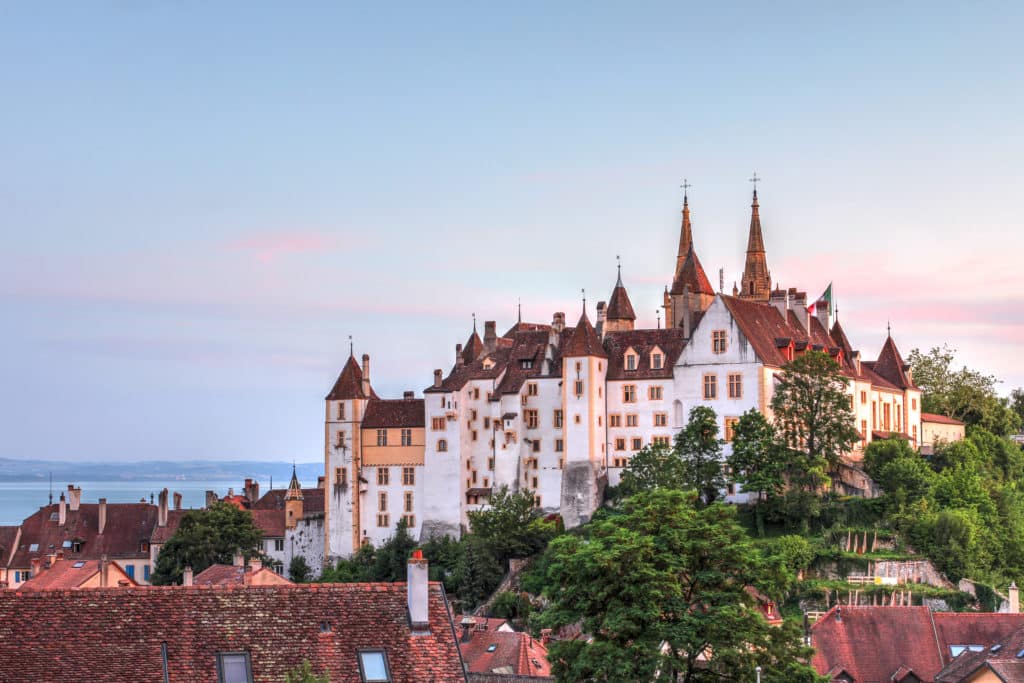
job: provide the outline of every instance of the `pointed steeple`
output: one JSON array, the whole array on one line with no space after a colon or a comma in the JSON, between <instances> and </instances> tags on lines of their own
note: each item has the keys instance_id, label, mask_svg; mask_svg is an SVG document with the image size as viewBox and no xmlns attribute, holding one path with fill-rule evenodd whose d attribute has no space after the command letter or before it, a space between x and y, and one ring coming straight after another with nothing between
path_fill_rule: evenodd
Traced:
<instances>
[{"instance_id":1,"label":"pointed steeple","mask_svg":"<svg viewBox=\"0 0 1024 683\"><path fill-rule=\"evenodd\" d=\"M756 187L754 188L745 266L739 294L741 298L765 301L769 300L771 287L771 276L767 266Z\"/></svg>"},{"instance_id":2,"label":"pointed steeple","mask_svg":"<svg viewBox=\"0 0 1024 683\"><path fill-rule=\"evenodd\" d=\"M684 201L682 211L682 220L677 258L677 272L678 272L690 251L692 247L692 229L687 195L684 193Z\"/></svg>"},{"instance_id":3,"label":"pointed steeple","mask_svg":"<svg viewBox=\"0 0 1024 683\"><path fill-rule=\"evenodd\" d=\"M474 313L473 318L473 329L471 334L463 348L463 362L470 365L482 353L484 346L482 341L476 330L476 318Z\"/></svg>"},{"instance_id":4,"label":"pointed steeple","mask_svg":"<svg viewBox=\"0 0 1024 683\"><path fill-rule=\"evenodd\" d=\"M350 355L330 393L326 396L325 400L342 400L371 398L375 395L371 387L368 395L363 389L363 372L350 349Z\"/></svg>"},{"instance_id":5,"label":"pointed steeple","mask_svg":"<svg viewBox=\"0 0 1024 683\"><path fill-rule=\"evenodd\" d=\"M617 281L610 298L605 317L604 332L610 332L633 329L636 316L627 292L622 282L620 265L618 269Z\"/></svg>"},{"instance_id":6,"label":"pointed steeple","mask_svg":"<svg viewBox=\"0 0 1024 683\"><path fill-rule=\"evenodd\" d=\"M574 357L593 356L607 359L607 354L595 329L590 322L584 309L580 318L562 352L563 357Z\"/></svg>"},{"instance_id":7,"label":"pointed steeple","mask_svg":"<svg viewBox=\"0 0 1024 683\"><path fill-rule=\"evenodd\" d=\"M676 295L681 295L687 285L691 293L697 293L714 295L714 290L697 256L693 245L692 232L688 203L688 199L684 194L683 218L675 274L670 293Z\"/></svg>"},{"instance_id":8,"label":"pointed steeple","mask_svg":"<svg viewBox=\"0 0 1024 683\"><path fill-rule=\"evenodd\" d=\"M889 333L873 367L876 373L902 389L915 388L909 372L911 368L903 359L893 339Z\"/></svg>"},{"instance_id":9,"label":"pointed steeple","mask_svg":"<svg viewBox=\"0 0 1024 683\"><path fill-rule=\"evenodd\" d=\"M285 498L285 500L303 500L303 494L300 482L297 478L296 468L293 463L293 472Z\"/></svg>"}]
</instances>

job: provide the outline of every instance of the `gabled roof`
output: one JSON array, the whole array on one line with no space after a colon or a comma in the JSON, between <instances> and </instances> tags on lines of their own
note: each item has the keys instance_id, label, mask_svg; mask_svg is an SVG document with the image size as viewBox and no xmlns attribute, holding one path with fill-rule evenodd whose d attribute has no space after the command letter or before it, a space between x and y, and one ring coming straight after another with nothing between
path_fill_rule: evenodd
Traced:
<instances>
[{"instance_id":1,"label":"gabled roof","mask_svg":"<svg viewBox=\"0 0 1024 683\"><path fill-rule=\"evenodd\" d=\"M496 379L505 371L511 350L509 347L501 347L486 356L478 358L472 361L468 361L461 365L456 364L442 382L440 387L430 386L422 390L424 394L433 393L446 393L461 390L470 380ZM489 367L485 367L485 360L491 360Z\"/></svg>"},{"instance_id":2,"label":"gabled roof","mask_svg":"<svg viewBox=\"0 0 1024 683\"><path fill-rule=\"evenodd\" d=\"M283 510L267 509L254 509L250 511L254 523L262 532L264 539L269 538L283 538L285 535L285 514Z\"/></svg>"},{"instance_id":3,"label":"gabled roof","mask_svg":"<svg viewBox=\"0 0 1024 683\"><path fill-rule=\"evenodd\" d=\"M350 355L337 380L325 400L339 400L362 399L376 397L371 386L369 397L363 391L362 385L363 373L354 356Z\"/></svg>"},{"instance_id":4,"label":"gabled roof","mask_svg":"<svg viewBox=\"0 0 1024 683\"><path fill-rule=\"evenodd\" d=\"M497 394L512 394L519 393L523 384L529 379L543 376L545 354L549 337L549 331L541 329L532 331L523 331L515 333L511 336L513 344L509 350L504 373L495 390Z\"/></svg>"},{"instance_id":5,"label":"gabled roof","mask_svg":"<svg viewBox=\"0 0 1024 683\"><path fill-rule=\"evenodd\" d=\"M833 325L830 334L831 338L836 342L843 351L845 358L851 360L854 352L854 351L845 333L838 320Z\"/></svg>"},{"instance_id":6,"label":"gabled roof","mask_svg":"<svg viewBox=\"0 0 1024 683\"><path fill-rule=\"evenodd\" d=\"M208 567L193 578L193 586L238 586L251 585L255 586L278 585L294 585L293 582L264 567L254 570L250 567L247 572L247 567L224 564L215 564Z\"/></svg>"},{"instance_id":7,"label":"gabled roof","mask_svg":"<svg viewBox=\"0 0 1024 683\"><path fill-rule=\"evenodd\" d=\"M608 367L607 380L672 378L675 364L686 343L683 328L664 328L611 332L606 333L604 340L604 347L608 354ZM628 348L633 348L639 356L636 370L630 371L625 370L624 354ZM654 369L651 364L651 351L659 347L664 355L661 369Z\"/></svg>"},{"instance_id":8,"label":"gabled roof","mask_svg":"<svg viewBox=\"0 0 1024 683\"><path fill-rule=\"evenodd\" d=\"M951 647L955 645L973 644L988 647L999 642L1024 625L1024 613L965 613L939 612L933 614L936 635L940 645L944 662L947 663L952 660Z\"/></svg>"},{"instance_id":9,"label":"gabled roof","mask_svg":"<svg viewBox=\"0 0 1024 683\"><path fill-rule=\"evenodd\" d=\"M957 426L964 426L965 423L950 417L942 415L922 412L921 415L921 421L925 422L952 425Z\"/></svg>"},{"instance_id":10,"label":"gabled roof","mask_svg":"<svg viewBox=\"0 0 1024 683\"><path fill-rule=\"evenodd\" d=\"M16 548L16 544L19 528L18 526L0 526L0 567L6 567Z\"/></svg>"},{"instance_id":11,"label":"gabled roof","mask_svg":"<svg viewBox=\"0 0 1024 683\"><path fill-rule=\"evenodd\" d=\"M173 683L217 680L217 652L248 652L256 681L282 681L287 673L309 660L316 672L329 672L331 683L360 681L358 651L365 649L384 649L393 681L465 681L465 677L447 602L440 584L428 584L429 633L413 633L409 623L405 583L360 583L246 587L151 587L22 593L0 590L0 628L6 634L17 634L17 647L5 647L0 662L0 681L47 681L81 677L101 683L163 680L162 644L166 644L168 680Z\"/></svg>"},{"instance_id":12,"label":"gabled roof","mask_svg":"<svg viewBox=\"0 0 1024 683\"><path fill-rule=\"evenodd\" d=\"M374 399L368 403L362 423L362 428L367 429L372 428L425 427L424 399Z\"/></svg>"},{"instance_id":13,"label":"gabled roof","mask_svg":"<svg viewBox=\"0 0 1024 683\"><path fill-rule=\"evenodd\" d=\"M684 289L687 285L691 294L716 294L699 260L692 245L684 261L678 268L669 293L678 295L684 293Z\"/></svg>"},{"instance_id":14,"label":"gabled roof","mask_svg":"<svg viewBox=\"0 0 1024 683\"><path fill-rule=\"evenodd\" d=\"M483 630L474 628L468 631L468 642L465 636L461 636L459 645L469 673L492 673L523 676L546 677L551 675L546 646L526 633L511 631Z\"/></svg>"},{"instance_id":15,"label":"gabled roof","mask_svg":"<svg viewBox=\"0 0 1024 683\"><path fill-rule=\"evenodd\" d=\"M627 292L622 282L620 273L609 301L608 307L606 313L606 320L621 320L636 321L636 316Z\"/></svg>"},{"instance_id":16,"label":"gabled roof","mask_svg":"<svg viewBox=\"0 0 1024 683\"><path fill-rule=\"evenodd\" d=\"M320 488L302 488L303 500L303 515L307 517L324 513L324 490ZM273 489L268 491L250 507L254 510L284 510L284 501L287 493L287 489Z\"/></svg>"},{"instance_id":17,"label":"gabled roof","mask_svg":"<svg viewBox=\"0 0 1024 683\"><path fill-rule=\"evenodd\" d=\"M591 356L603 358L607 356L600 339L584 310L571 336L562 349L561 357L578 357Z\"/></svg>"},{"instance_id":18,"label":"gabled roof","mask_svg":"<svg viewBox=\"0 0 1024 683\"><path fill-rule=\"evenodd\" d=\"M873 367L875 372L901 389L916 388L907 372L910 368L909 364L905 364L890 334L887 338Z\"/></svg>"},{"instance_id":19,"label":"gabled roof","mask_svg":"<svg viewBox=\"0 0 1024 683\"><path fill-rule=\"evenodd\" d=\"M726 295L721 295L722 300L742 333L760 360L768 365L780 367L786 364L787 359L776 343L777 339L787 338L794 339L806 339L806 332L795 320L795 313L788 319L784 318L774 305L748 300Z\"/></svg>"},{"instance_id":20,"label":"gabled roof","mask_svg":"<svg viewBox=\"0 0 1024 683\"><path fill-rule=\"evenodd\" d=\"M44 557L48 554L63 550L66 559L99 559L105 554L111 559L149 558L149 551L140 549L142 543L149 543L157 520L157 509L155 505L144 503L108 503L104 533L98 534L99 505L94 503L81 503L78 511L72 511L68 505L65 525L61 526L57 518L59 507L57 503L42 507L23 522L21 539L9 566L13 568L29 568L32 557ZM80 542L81 552L74 553L74 541Z\"/></svg>"},{"instance_id":21,"label":"gabled roof","mask_svg":"<svg viewBox=\"0 0 1024 683\"><path fill-rule=\"evenodd\" d=\"M91 582L97 586L100 580L101 560L80 560L58 559L29 580L17 588L22 591L33 591L67 589L78 589ZM109 587L118 587L122 581L126 587L139 585L131 578L113 561L107 563L107 583Z\"/></svg>"},{"instance_id":22,"label":"gabled roof","mask_svg":"<svg viewBox=\"0 0 1024 683\"><path fill-rule=\"evenodd\" d=\"M150 541L155 544L164 544L171 538L176 531L179 525L181 520L189 510L181 509L170 509L168 513L167 525L163 527L155 526Z\"/></svg>"},{"instance_id":23,"label":"gabled roof","mask_svg":"<svg viewBox=\"0 0 1024 683\"><path fill-rule=\"evenodd\" d=\"M980 670L986 668L993 672L1003 681L1009 682L1024 681L1024 657L1019 656L1024 650L1024 627L1019 627L993 645L999 646L994 648L988 643L983 651L978 652L967 650L947 665L936 677L936 683L960 683Z\"/></svg>"}]
</instances>

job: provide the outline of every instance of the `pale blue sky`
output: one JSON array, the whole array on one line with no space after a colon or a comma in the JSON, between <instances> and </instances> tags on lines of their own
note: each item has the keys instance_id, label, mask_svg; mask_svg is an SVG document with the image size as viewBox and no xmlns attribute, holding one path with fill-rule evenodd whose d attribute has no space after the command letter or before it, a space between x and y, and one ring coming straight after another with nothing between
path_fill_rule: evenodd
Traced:
<instances>
[{"instance_id":1,"label":"pale blue sky","mask_svg":"<svg viewBox=\"0 0 1024 683\"><path fill-rule=\"evenodd\" d=\"M547 323L555 309L576 313L581 286L592 302L611 293L616 253L641 323L651 324L673 265L682 177L690 178L696 246L712 281L724 267L729 288L742 269L752 171L757 170L769 263L776 281L818 293L832 280L851 342L870 356L882 345L887 319L902 350L950 342L969 364L1023 386L1024 288L1020 210L1024 54L1018 37L1024 14L1019 3L496 3L352 5L259 3L129 2L0 5L0 290L1 458L322 458L322 400L347 355L347 334L372 357L374 385L387 396L429 384L433 367L450 367L454 344L466 339L472 311L507 328L521 296L525 317Z\"/></svg>"}]
</instances>

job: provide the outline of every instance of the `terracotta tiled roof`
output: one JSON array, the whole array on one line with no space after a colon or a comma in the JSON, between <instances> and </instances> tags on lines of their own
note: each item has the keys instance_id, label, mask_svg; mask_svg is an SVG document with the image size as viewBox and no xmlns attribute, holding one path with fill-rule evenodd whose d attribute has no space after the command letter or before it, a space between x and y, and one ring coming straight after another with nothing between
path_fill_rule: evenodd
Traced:
<instances>
[{"instance_id":1,"label":"terracotta tiled roof","mask_svg":"<svg viewBox=\"0 0 1024 683\"><path fill-rule=\"evenodd\" d=\"M254 523L263 533L264 538L283 538L285 535L285 514L283 510L265 509L254 509L249 511L252 515Z\"/></svg>"},{"instance_id":2,"label":"terracotta tiled roof","mask_svg":"<svg viewBox=\"0 0 1024 683\"><path fill-rule=\"evenodd\" d=\"M484 347L483 343L475 329L474 329L463 348L463 359L465 364L471 363L478 358Z\"/></svg>"},{"instance_id":3,"label":"terracotta tiled roof","mask_svg":"<svg viewBox=\"0 0 1024 683\"><path fill-rule=\"evenodd\" d=\"M873 367L875 372L901 389L916 388L911 381L907 372L910 368L909 364L904 362L891 336L888 336Z\"/></svg>"},{"instance_id":4,"label":"terracotta tiled roof","mask_svg":"<svg viewBox=\"0 0 1024 683\"><path fill-rule=\"evenodd\" d=\"M474 628L460 636L460 648L468 669L471 673L492 673L534 676L550 676L550 665L547 658L547 649L540 641L532 638L529 634L512 631L478 630Z\"/></svg>"},{"instance_id":5,"label":"terracotta tiled roof","mask_svg":"<svg viewBox=\"0 0 1024 683\"><path fill-rule=\"evenodd\" d=\"M686 344L684 332L681 328L667 328L663 329L647 329L606 333L604 340L604 347L609 355L607 376L608 380L672 378L675 363ZM628 348L633 348L639 355L637 370L626 371L624 355ZM651 352L655 347L660 348L664 356L661 369L654 369L651 365Z\"/></svg>"},{"instance_id":6,"label":"terracotta tiled roof","mask_svg":"<svg viewBox=\"0 0 1024 683\"><path fill-rule=\"evenodd\" d=\"M510 349L505 372L496 389L496 393L505 394L511 394L518 393L527 379L542 376L544 365L544 358L550 332L544 330L516 332L512 337L513 345Z\"/></svg>"},{"instance_id":7,"label":"terracotta tiled roof","mask_svg":"<svg viewBox=\"0 0 1024 683\"><path fill-rule=\"evenodd\" d=\"M324 513L324 490L320 488L303 488L303 516L309 516ZM268 491L257 501L252 506L252 510L285 510L284 501L287 489L273 489Z\"/></svg>"},{"instance_id":8,"label":"terracotta tiled roof","mask_svg":"<svg viewBox=\"0 0 1024 683\"><path fill-rule=\"evenodd\" d=\"M921 417L922 422L926 422L959 426L963 426L965 423L956 419L942 415L922 412Z\"/></svg>"},{"instance_id":9,"label":"terracotta tiled roof","mask_svg":"<svg viewBox=\"0 0 1024 683\"><path fill-rule=\"evenodd\" d=\"M523 332L531 332L542 331L549 332L552 326L545 324L519 321L502 336L505 338L511 338L518 333Z\"/></svg>"},{"instance_id":10,"label":"terracotta tiled roof","mask_svg":"<svg viewBox=\"0 0 1024 683\"><path fill-rule=\"evenodd\" d=\"M5 647L0 660L0 681L52 681L80 675L99 683L163 680L162 644L166 643L168 680L173 683L217 680L216 654L220 652L248 652L255 681L283 681L285 674L309 660L316 672L329 672L331 683L360 681L358 651L365 649L384 649L393 681L440 682L465 681L447 601L439 584L430 584L428 601L430 633L413 635L409 626L405 583L388 584L310 584L258 587L152 587L23 593L0 591L0 643L17 642L17 647Z\"/></svg>"},{"instance_id":11,"label":"terracotta tiled roof","mask_svg":"<svg viewBox=\"0 0 1024 683\"><path fill-rule=\"evenodd\" d=\"M971 679L974 674L985 667L997 674L1002 681L1024 681L1024 659L1019 653L1024 652L1024 627L1019 627L993 645L988 643L983 651L978 652L967 650L954 659L936 676L936 683L960 683Z\"/></svg>"},{"instance_id":12,"label":"terracotta tiled roof","mask_svg":"<svg viewBox=\"0 0 1024 683\"><path fill-rule=\"evenodd\" d=\"M870 381L873 386L877 388L887 389L891 391L901 391L900 387L896 385L875 371L875 361L862 361L861 366L861 372L860 379L866 380Z\"/></svg>"},{"instance_id":13,"label":"terracotta tiled roof","mask_svg":"<svg viewBox=\"0 0 1024 683\"><path fill-rule=\"evenodd\" d=\"M196 586L232 586L254 585L258 586L269 585L293 585L293 582L277 574L269 569L262 567L254 571L246 571L246 567L223 564L215 564L208 567L194 577L193 582Z\"/></svg>"},{"instance_id":14,"label":"terracotta tiled roof","mask_svg":"<svg viewBox=\"0 0 1024 683\"><path fill-rule=\"evenodd\" d=\"M149 551L142 549L142 543L149 543L156 523L157 509L155 505L143 503L108 503L104 534L98 534L98 504L82 503L77 511L71 511L69 505L65 526L60 526L57 518L58 504L45 505L23 522L20 543L9 566L13 568L29 568L32 557L43 557L52 552L63 551L66 559L99 559L106 554L110 559L149 558ZM75 541L80 543L80 552L74 552Z\"/></svg>"},{"instance_id":15,"label":"terracotta tiled roof","mask_svg":"<svg viewBox=\"0 0 1024 683\"><path fill-rule=\"evenodd\" d=\"M362 428L370 428L425 427L424 399L377 399L369 402L362 423Z\"/></svg>"},{"instance_id":16,"label":"terracotta tiled roof","mask_svg":"<svg viewBox=\"0 0 1024 683\"><path fill-rule=\"evenodd\" d=\"M14 552L19 528L18 526L0 526L0 567L6 566Z\"/></svg>"},{"instance_id":17,"label":"terracotta tiled roof","mask_svg":"<svg viewBox=\"0 0 1024 683\"><path fill-rule=\"evenodd\" d=\"M463 364L454 366L442 383L440 387L431 386L424 389L422 393L446 393L461 390L470 380L485 379L497 379L505 370L511 353L511 348L499 348L488 355ZM485 367L485 360L488 361L489 367Z\"/></svg>"},{"instance_id":18,"label":"terracotta tiled roof","mask_svg":"<svg viewBox=\"0 0 1024 683\"><path fill-rule=\"evenodd\" d=\"M371 386L369 397L364 392L362 386L363 373L354 356L350 355L332 389L325 400L337 400L364 399L376 396Z\"/></svg>"},{"instance_id":19,"label":"terracotta tiled roof","mask_svg":"<svg viewBox=\"0 0 1024 683\"><path fill-rule=\"evenodd\" d=\"M838 320L833 324L830 336L836 342L843 351L845 357L848 361L852 361L854 351L843 329Z\"/></svg>"},{"instance_id":20,"label":"terracotta tiled roof","mask_svg":"<svg viewBox=\"0 0 1024 683\"><path fill-rule=\"evenodd\" d=\"M600 339L584 310L577 325L568 341L561 350L562 357L578 357L591 356L603 358L607 356Z\"/></svg>"},{"instance_id":21,"label":"terracotta tiled roof","mask_svg":"<svg viewBox=\"0 0 1024 683\"><path fill-rule=\"evenodd\" d=\"M755 353L765 364L780 367L786 364L787 359L775 342L779 338L807 339L806 332L796 319L796 315L791 311L788 319L784 318L774 305L742 299L722 294L721 298L749 344L753 347Z\"/></svg>"},{"instance_id":22,"label":"terracotta tiled roof","mask_svg":"<svg viewBox=\"0 0 1024 683\"><path fill-rule=\"evenodd\" d=\"M923 681L934 681L937 673L952 660L951 645L978 645L990 647L1024 624L1024 614L962 613L933 613L926 607L864 607L842 606L833 608L811 626L812 646L817 650L811 662L820 674L844 670L858 683L862 681L888 681L903 666Z\"/></svg>"},{"instance_id":23,"label":"terracotta tiled roof","mask_svg":"<svg viewBox=\"0 0 1024 683\"><path fill-rule=\"evenodd\" d=\"M77 560L59 559L26 582L19 586L17 590L32 591L66 589L76 589L93 579L99 580L100 560ZM137 586L136 582L132 579L114 562L108 562L108 586L113 587L118 586L119 582L124 582L131 586Z\"/></svg>"},{"instance_id":24,"label":"terracotta tiled roof","mask_svg":"<svg viewBox=\"0 0 1024 683\"><path fill-rule=\"evenodd\" d=\"M691 294L703 293L713 295L715 292L697 256L692 244L686 258L675 274L670 293L678 295L684 293L684 288L688 285Z\"/></svg>"},{"instance_id":25,"label":"terracotta tiled roof","mask_svg":"<svg viewBox=\"0 0 1024 683\"><path fill-rule=\"evenodd\" d=\"M168 517L166 526L162 527L154 526L153 532L151 538L151 543L158 544L164 544L171 538L176 531L179 525L181 520L189 510L172 510L168 510Z\"/></svg>"},{"instance_id":26,"label":"terracotta tiled roof","mask_svg":"<svg viewBox=\"0 0 1024 683\"><path fill-rule=\"evenodd\" d=\"M636 316L625 288L622 283L621 275L619 275L616 285L609 300L606 316L606 320L623 320L636 321Z\"/></svg>"}]
</instances>

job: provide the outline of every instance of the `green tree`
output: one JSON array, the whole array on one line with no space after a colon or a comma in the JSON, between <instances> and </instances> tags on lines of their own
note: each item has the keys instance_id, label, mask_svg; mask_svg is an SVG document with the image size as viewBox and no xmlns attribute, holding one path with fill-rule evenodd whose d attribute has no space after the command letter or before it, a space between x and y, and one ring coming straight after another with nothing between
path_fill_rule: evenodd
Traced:
<instances>
[{"instance_id":1,"label":"green tree","mask_svg":"<svg viewBox=\"0 0 1024 683\"><path fill-rule=\"evenodd\" d=\"M467 609L471 609L485 601L500 584L505 572L505 568L492 552L490 547L484 539L472 533L464 538L464 550L454 573L453 581L457 587L457 596Z\"/></svg>"},{"instance_id":2,"label":"green tree","mask_svg":"<svg viewBox=\"0 0 1024 683\"><path fill-rule=\"evenodd\" d=\"M677 435L675 441L675 451L682 464L682 476L685 487L696 490L705 505L709 505L715 501L726 484L722 468L721 455L721 446L718 439L718 429L716 413L710 408L705 406L698 406L691 409L686 426Z\"/></svg>"},{"instance_id":3,"label":"green tree","mask_svg":"<svg viewBox=\"0 0 1024 683\"><path fill-rule=\"evenodd\" d=\"M751 409L743 414L734 427L731 454L726 458L734 480L741 485L744 491L757 494L757 501L754 506L756 528L759 536L764 537L764 507L784 490L785 450L779 447L773 427L759 410Z\"/></svg>"},{"instance_id":4,"label":"green tree","mask_svg":"<svg viewBox=\"0 0 1024 683\"><path fill-rule=\"evenodd\" d=\"M259 549L262 539L262 532L254 523L251 513L221 501L206 509L189 511L182 517L178 529L161 549L152 578L152 583L156 585L180 584L184 567L191 566L194 572L198 573L214 564L232 564L234 553L240 551L247 557L257 557L265 559Z\"/></svg>"},{"instance_id":5,"label":"green tree","mask_svg":"<svg viewBox=\"0 0 1024 683\"><path fill-rule=\"evenodd\" d=\"M555 628L579 622L589 639L551 643L548 653L558 681L649 681L659 676L688 683L725 680L753 683L755 666L762 665L764 680L819 681L812 668L800 662L808 660L811 650L802 646L795 628L772 629L758 612L746 587L757 583L764 573L762 558L735 519L735 508L718 503L700 507L695 493L658 489L626 499L621 514L602 516L587 525L586 534L565 534L551 542L546 594L551 604L541 617L542 625ZM778 586L760 586L774 593Z\"/></svg>"},{"instance_id":6,"label":"green tree","mask_svg":"<svg viewBox=\"0 0 1024 683\"><path fill-rule=\"evenodd\" d=\"M995 390L1000 381L994 377L963 366L959 369L954 368L955 350L944 344L942 348L934 347L926 354L917 349L912 350L907 359L913 369L914 382L922 389L922 411L940 414L961 420L970 425L978 425L1000 436L1009 435L1019 429L1022 422L1022 415L1011 408L1010 400L998 396Z\"/></svg>"},{"instance_id":7,"label":"green tree","mask_svg":"<svg viewBox=\"0 0 1024 683\"><path fill-rule=\"evenodd\" d=\"M409 558L416 547L416 543L408 531L408 524L405 517L400 517L394 533L386 542L376 549L374 556L373 581L386 582L392 582L405 581L407 577L407 567Z\"/></svg>"},{"instance_id":8,"label":"green tree","mask_svg":"<svg viewBox=\"0 0 1024 683\"><path fill-rule=\"evenodd\" d=\"M319 581L325 583L355 583L375 581L375 558L376 552L371 543L365 543L350 558L338 560L335 566L324 570Z\"/></svg>"},{"instance_id":9,"label":"green tree","mask_svg":"<svg viewBox=\"0 0 1024 683\"><path fill-rule=\"evenodd\" d=\"M534 493L526 490L511 494L506 486L492 493L488 506L481 510L468 512L471 534L478 538L484 546L503 567L509 559L529 557L543 548L556 532L555 524L543 519L539 510L534 507Z\"/></svg>"},{"instance_id":10,"label":"green tree","mask_svg":"<svg viewBox=\"0 0 1024 683\"><path fill-rule=\"evenodd\" d=\"M297 555L292 558L289 567L289 576L292 581L296 583L307 583L311 578L312 570L303 556Z\"/></svg>"},{"instance_id":11,"label":"green tree","mask_svg":"<svg viewBox=\"0 0 1024 683\"><path fill-rule=\"evenodd\" d=\"M658 488L681 490L686 488L686 472L682 461L675 451L663 444L651 444L643 448L632 456L622 474L618 492L623 498L645 491L649 491Z\"/></svg>"},{"instance_id":12,"label":"green tree","mask_svg":"<svg viewBox=\"0 0 1024 683\"><path fill-rule=\"evenodd\" d=\"M831 483L830 473L837 469L843 457L859 439L848 393L848 380L843 376L839 365L823 351L809 351L785 365L771 402L779 441L788 449L786 477L792 488L786 496L787 515L799 521L802 529L808 530L810 518L820 515L819 491Z\"/></svg>"},{"instance_id":13,"label":"green tree","mask_svg":"<svg viewBox=\"0 0 1024 683\"><path fill-rule=\"evenodd\" d=\"M312 666L309 660L304 660L300 666L286 673L285 678L285 683L330 683L330 678L327 673L319 674L314 673Z\"/></svg>"},{"instance_id":14,"label":"green tree","mask_svg":"<svg viewBox=\"0 0 1024 683\"><path fill-rule=\"evenodd\" d=\"M1010 396L1009 407L1018 417L1019 424L1024 424L1024 388L1017 388L1012 391Z\"/></svg>"}]
</instances>

